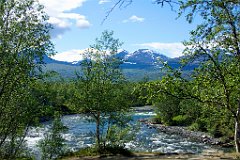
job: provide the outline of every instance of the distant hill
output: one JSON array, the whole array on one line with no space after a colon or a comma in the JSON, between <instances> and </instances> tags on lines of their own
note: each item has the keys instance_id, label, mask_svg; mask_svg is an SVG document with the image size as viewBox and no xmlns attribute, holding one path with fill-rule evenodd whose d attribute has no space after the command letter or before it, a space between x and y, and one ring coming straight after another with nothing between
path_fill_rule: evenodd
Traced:
<instances>
[{"instance_id":1,"label":"distant hill","mask_svg":"<svg viewBox=\"0 0 240 160\"><path fill-rule=\"evenodd\" d=\"M128 80L132 80L137 81L147 77L151 80L160 79L164 74L164 73L161 69L162 65L161 61L163 62L167 62L170 66L174 68L178 68L180 65L181 57L177 58L171 58L164 55L158 52L152 51L154 50L144 49L140 49L136 51L131 53L125 50L121 51L114 56L122 60L123 62L120 67L122 68L123 72ZM75 73L76 71L80 71L80 61L68 62L61 61L55 60L47 56L44 56L45 67L43 67L43 70L46 71L52 70L57 72L64 78L76 78L76 74ZM186 73L191 72L196 66L197 68L197 64L193 64L185 67L184 70Z\"/></svg>"}]
</instances>

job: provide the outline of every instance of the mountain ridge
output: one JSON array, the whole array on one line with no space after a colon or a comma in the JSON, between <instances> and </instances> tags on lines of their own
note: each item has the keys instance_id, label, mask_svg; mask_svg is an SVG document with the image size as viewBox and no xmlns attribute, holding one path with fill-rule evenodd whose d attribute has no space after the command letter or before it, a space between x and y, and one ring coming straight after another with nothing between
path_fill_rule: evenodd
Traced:
<instances>
[{"instance_id":1,"label":"mountain ridge","mask_svg":"<svg viewBox=\"0 0 240 160\"><path fill-rule=\"evenodd\" d=\"M127 79L136 81L137 80L143 79L145 77L149 77L150 80L159 79L161 78L164 73L161 69L163 67L162 62L168 62L169 65L173 68L177 68L181 66L180 62L183 57L173 58L168 57L163 54L160 53L149 49L139 49L131 53L125 50L123 50L117 53L114 57L121 59L123 63L119 66L123 71L123 72ZM81 61L68 62L60 61L59 61L47 56L44 56L45 68L44 67L44 71L53 70L59 73L62 77L67 78L76 78L75 72L80 71L80 67L79 66ZM197 65L189 65L184 68L185 71L188 72L194 69Z\"/></svg>"},{"instance_id":2,"label":"mountain ridge","mask_svg":"<svg viewBox=\"0 0 240 160\"><path fill-rule=\"evenodd\" d=\"M176 58L181 59L181 57L171 58L159 52L153 50L147 49L139 49L133 52L128 52L127 50L123 50L117 53L117 54L113 56L116 57L122 60L127 63L131 63L136 64L134 63L147 64L155 64L160 59L164 61L172 61L178 59ZM72 65L79 65L79 62L81 62L81 60L75 60L71 62L67 61L62 61L46 56L44 58L44 62L47 63L54 63Z\"/></svg>"}]
</instances>

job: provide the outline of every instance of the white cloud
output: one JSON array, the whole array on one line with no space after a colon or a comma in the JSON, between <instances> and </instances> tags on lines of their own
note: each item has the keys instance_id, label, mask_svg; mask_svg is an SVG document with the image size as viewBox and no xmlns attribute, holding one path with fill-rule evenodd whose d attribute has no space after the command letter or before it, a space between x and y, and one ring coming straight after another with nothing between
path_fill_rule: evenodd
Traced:
<instances>
[{"instance_id":1,"label":"white cloud","mask_svg":"<svg viewBox=\"0 0 240 160\"><path fill-rule=\"evenodd\" d=\"M111 2L111 0L99 0L99 4L102 4Z\"/></svg>"},{"instance_id":2,"label":"white cloud","mask_svg":"<svg viewBox=\"0 0 240 160\"><path fill-rule=\"evenodd\" d=\"M93 48L88 48L84 49L76 49L70 50L63 52L58 53L50 57L52 58L59 61L70 62L76 62L84 59L85 57L86 59L86 54L84 53L93 53L98 54L102 52L103 51L99 51ZM110 52L108 51L104 52L107 54L110 54ZM119 49L118 52L123 51L122 49Z\"/></svg>"},{"instance_id":3,"label":"white cloud","mask_svg":"<svg viewBox=\"0 0 240 160\"><path fill-rule=\"evenodd\" d=\"M58 36L63 34L65 31L70 30L72 26L75 26L79 28L88 28L90 27L90 23L85 16L81 15L77 13L69 12L72 10L81 7L86 0L39 0L40 3L44 5L46 13L50 16L48 17L50 17L48 22L52 24L54 28L54 29L52 32L52 36L53 38L58 37Z\"/></svg>"},{"instance_id":4,"label":"white cloud","mask_svg":"<svg viewBox=\"0 0 240 160\"><path fill-rule=\"evenodd\" d=\"M70 19L70 20L72 19L76 21L76 23L75 23L77 27L82 28L88 28L90 25L89 21L87 21L85 16L79 14L73 13L62 13L58 16L61 18L66 19Z\"/></svg>"},{"instance_id":5,"label":"white cloud","mask_svg":"<svg viewBox=\"0 0 240 160\"><path fill-rule=\"evenodd\" d=\"M182 56L182 53L185 48L185 46L181 43L162 43L156 42L153 42L149 43L135 44L138 46L145 47L157 50L168 56L174 58L172 57L177 57Z\"/></svg>"},{"instance_id":6,"label":"white cloud","mask_svg":"<svg viewBox=\"0 0 240 160\"><path fill-rule=\"evenodd\" d=\"M125 20L123 20L123 23L131 22L135 23L136 22L143 22L145 19L141 17L135 16L137 15L132 15L132 16Z\"/></svg>"},{"instance_id":7,"label":"white cloud","mask_svg":"<svg viewBox=\"0 0 240 160\"><path fill-rule=\"evenodd\" d=\"M55 54L56 55L50 57L56 60L62 61L69 62L79 61L83 59L83 52L84 54L85 50L80 50L75 49L71 50Z\"/></svg>"}]
</instances>

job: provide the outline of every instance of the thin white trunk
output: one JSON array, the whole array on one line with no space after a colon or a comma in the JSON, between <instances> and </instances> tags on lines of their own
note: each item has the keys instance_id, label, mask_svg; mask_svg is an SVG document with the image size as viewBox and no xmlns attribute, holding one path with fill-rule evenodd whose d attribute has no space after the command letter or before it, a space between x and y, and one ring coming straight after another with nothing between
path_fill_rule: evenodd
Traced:
<instances>
[{"instance_id":1,"label":"thin white trunk","mask_svg":"<svg viewBox=\"0 0 240 160\"><path fill-rule=\"evenodd\" d=\"M238 154L240 151L240 126L239 122L240 110L240 99L239 101L238 108L236 113L235 122L235 130L234 139L236 151Z\"/></svg>"},{"instance_id":2,"label":"thin white trunk","mask_svg":"<svg viewBox=\"0 0 240 160\"><path fill-rule=\"evenodd\" d=\"M236 152L239 153L240 145L239 139L240 140L239 136L240 132L239 131L240 129L238 120L235 120L235 133L234 138L235 144Z\"/></svg>"}]
</instances>

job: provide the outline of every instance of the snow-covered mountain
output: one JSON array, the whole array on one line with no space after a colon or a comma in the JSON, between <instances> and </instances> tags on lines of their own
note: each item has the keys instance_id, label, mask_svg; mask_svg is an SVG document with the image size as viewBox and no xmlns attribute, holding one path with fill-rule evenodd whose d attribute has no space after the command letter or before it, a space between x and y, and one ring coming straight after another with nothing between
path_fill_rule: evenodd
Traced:
<instances>
[{"instance_id":1,"label":"snow-covered mountain","mask_svg":"<svg viewBox=\"0 0 240 160\"><path fill-rule=\"evenodd\" d=\"M178 68L180 66L180 62L182 58L183 57L174 58L170 58L158 52L152 50L146 49L140 49L134 52L129 52L125 50L121 50L115 55L114 56L122 60L123 63L119 66L123 69L123 72L127 79L134 80L132 81L140 80L144 77L148 75L150 79L158 79L162 76L158 76L164 74L159 68L163 67L160 61L166 62L167 61L170 66L174 68ZM62 77L67 78L76 78L76 76L75 72L80 70L79 64L81 63L81 60L72 58L75 57L80 57L73 55L72 54L71 59L68 58L69 54L61 54L61 58L65 59L64 60L64 61L55 60L54 57L51 58L47 56L44 56L44 62L46 63L45 68L42 68L46 71L49 70L53 70L59 73ZM187 73L197 67L197 64L192 64L194 65L189 65L183 68Z\"/></svg>"},{"instance_id":2,"label":"snow-covered mountain","mask_svg":"<svg viewBox=\"0 0 240 160\"><path fill-rule=\"evenodd\" d=\"M140 49L132 53L127 54L124 58L125 63L126 62L129 62L137 64L144 64L153 65L157 63L161 60L166 61L167 61L171 58L168 58L168 57L164 55L159 53L152 50L146 49Z\"/></svg>"},{"instance_id":3,"label":"snow-covered mountain","mask_svg":"<svg viewBox=\"0 0 240 160\"><path fill-rule=\"evenodd\" d=\"M129 52L125 50L122 50L120 51L114 56L122 60L125 59L126 56L130 54Z\"/></svg>"},{"instance_id":4,"label":"snow-covered mountain","mask_svg":"<svg viewBox=\"0 0 240 160\"><path fill-rule=\"evenodd\" d=\"M125 50L122 50L120 51L115 55L114 56L122 60L123 62L124 63L120 66L123 68L132 69L139 69L150 68L155 67L155 68L160 66L161 68L161 62L159 61L167 61L171 66L175 68L181 65L179 63L181 58L170 58L158 52L152 50L146 49L137 49L139 50L133 52L129 52ZM57 60L56 56L52 57L52 58L45 56L44 58L44 62L47 64L54 64L52 63L58 64L62 64L66 65L77 66L79 65L81 61L77 55L72 55L73 53L71 54L71 58L70 60L68 59L69 55L70 54L66 52L65 59L63 53L61 53L61 58L65 60L66 61L61 61ZM75 54L80 54L77 52L75 52ZM76 57L76 59L73 58Z\"/></svg>"},{"instance_id":5,"label":"snow-covered mountain","mask_svg":"<svg viewBox=\"0 0 240 160\"><path fill-rule=\"evenodd\" d=\"M131 53L125 50L122 50L114 56L124 61L124 63L129 64L145 64L152 65L159 61L159 59L166 61L172 59L158 52L152 50L146 49L140 49L136 51ZM66 60L62 61L59 61L56 57L58 56L55 56L51 58L48 59L46 63L50 62L52 62L48 60L51 59L54 61L54 59L59 62L63 62L68 63L72 65L79 65L79 59L72 59L72 57L78 57L76 56L71 56L71 61L68 60L69 54L66 54L64 59L64 55L65 54L61 53L61 58ZM79 53L74 53L77 54Z\"/></svg>"}]
</instances>

